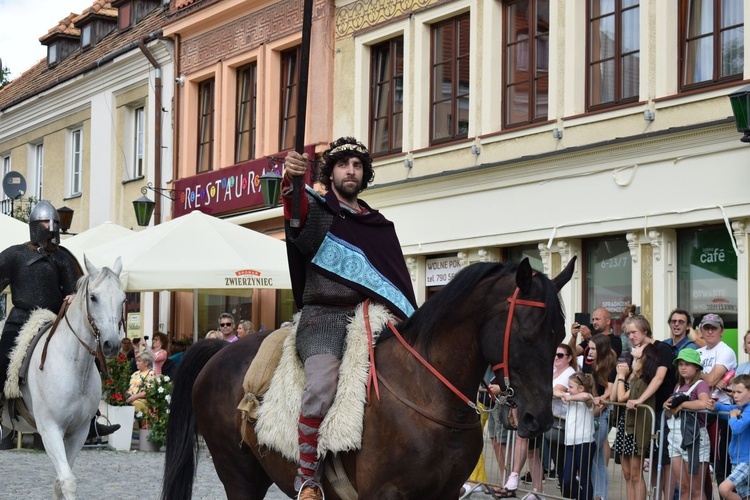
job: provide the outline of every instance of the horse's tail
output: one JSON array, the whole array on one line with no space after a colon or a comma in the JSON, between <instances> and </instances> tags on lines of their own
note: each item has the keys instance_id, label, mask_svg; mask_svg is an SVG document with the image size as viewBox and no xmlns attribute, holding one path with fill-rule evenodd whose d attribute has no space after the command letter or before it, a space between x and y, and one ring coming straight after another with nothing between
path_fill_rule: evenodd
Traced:
<instances>
[{"instance_id":1,"label":"horse's tail","mask_svg":"<svg viewBox=\"0 0 750 500\"><path fill-rule=\"evenodd\" d=\"M194 479L199 455L198 438L199 429L196 424L192 403L192 389L199 374L209 360L223 348L230 344L222 340L209 340L199 342L187 350L178 367L174 382L166 438L166 454L161 496L161 500L182 500L191 498Z\"/></svg>"}]
</instances>

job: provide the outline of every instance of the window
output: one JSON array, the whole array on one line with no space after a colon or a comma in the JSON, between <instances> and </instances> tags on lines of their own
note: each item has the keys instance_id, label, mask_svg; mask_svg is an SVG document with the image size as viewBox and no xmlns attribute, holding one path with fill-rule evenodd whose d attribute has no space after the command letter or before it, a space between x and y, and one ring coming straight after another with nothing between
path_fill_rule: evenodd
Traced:
<instances>
[{"instance_id":1,"label":"window","mask_svg":"<svg viewBox=\"0 0 750 500\"><path fill-rule=\"evenodd\" d=\"M57 45L58 44L54 43L48 46L48 54L47 61L49 66L53 66L53 65L57 64L58 60L57 59Z\"/></svg>"},{"instance_id":2,"label":"window","mask_svg":"<svg viewBox=\"0 0 750 500\"><path fill-rule=\"evenodd\" d=\"M199 116L198 139L198 152L197 171L202 172L212 170L213 150L214 92L214 79L209 79L199 84Z\"/></svg>"},{"instance_id":3,"label":"window","mask_svg":"<svg viewBox=\"0 0 750 500\"><path fill-rule=\"evenodd\" d=\"M83 157L82 134L82 129L78 129L71 132L71 141L70 174L70 195L76 195L81 194L82 188L82 163Z\"/></svg>"},{"instance_id":4,"label":"window","mask_svg":"<svg viewBox=\"0 0 750 500\"><path fill-rule=\"evenodd\" d=\"M0 179L4 179L7 174L11 171L11 157L12 156L9 155L0 157L0 165L2 166L2 170L0 173ZM4 192L4 190L0 190L0 199L8 199Z\"/></svg>"},{"instance_id":5,"label":"window","mask_svg":"<svg viewBox=\"0 0 750 500\"><path fill-rule=\"evenodd\" d=\"M90 23L82 28L81 33L81 44L83 48L87 48L91 45L92 39L91 41L92 27Z\"/></svg>"},{"instance_id":6,"label":"window","mask_svg":"<svg viewBox=\"0 0 750 500\"><path fill-rule=\"evenodd\" d=\"M506 262L520 262L527 257L533 270L544 273L544 268L543 263L538 245L532 245L523 245L505 248Z\"/></svg>"},{"instance_id":7,"label":"window","mask_svg":"<svg viewBox=\"0 0 750 500\"><path fill-rule=\"evenodd\" d=\"M520 126L539 121L546 121L548 117L548 95L549 79L548 74L549 52L549 0L517 0L505 4L505 66L504 83L505 87L504 98L503 127Z\"/></svg>"},{"instance_id":8,"label":"window","mask_svg":"<svg viewBox=\"0 0 750 500\"><path fill-rule=\"evenodd\" d=\"M42 188L43 182L43 171L44 149L43 144L38 144L34 146L34 159L33 157L34 164L33 169L34 177L34 181L32 184L32 194L37 200L41 200L43 192Z\"/></svg>"},{"instance_id":9,"label":"window","mask_svg":"<svg viewBox=\"0 0 750 500\"><path fill-rule=\"evenodd\" d=\"M119 5L118 8L118 26L120 30L123 30L129 28L131 24L131 3L127 2Z\"/></svg>"},{"instance_id":10,"label":"window","mask_svg":"<svg viewBox=\"0 0 750 500\"><path fill-rule=\"evenodd\" d=\"M586 275L585 288L585 311L591 313L597 308L604 307L612 314L612 327L617 335L621 334L620 328L622 321L622 314L625 306L632 303L632 261L626 237L610 236L609 237L592 239L584 241L584 250ZM629 344L623 342L624 346Z\"/></svg>"},{"instance_id":11,"label":"window","mask_svg":"<svg viewBox=\"0 0 750 500\"><path fill-rule=\"evenodd\" d=\"M639 100L639 64L640 55L639 0L589 0L588 21L589 68L588 77L588 107L594 109Z\"/></svg>"},{"instance_id":12,"label":"window","mask_svg":"<svg viewBox=\"0 0 750 500\"><path fill-rule=\"evenodd\" d=\"M370 150L374 155L400 152L402 148L403 122L403 84L404 44L403 37L398 37L371 47L370 136L369 141Z\"/></svg>"},{"instance_id":13,"label":"window","mask_svg":"<svg viewBox=\"0 0 750 500\"><path fill-rule=\"evenodd\" d=\"M256 138L257 98L257 62L242 67L237 70L236 126L235 163L246 161L255 157Z\"/></svg>"},{"instance_id":14,"label":"window","mask_svg":"<svg viewBox=\"0 0 750 500\"><path fill-rule=\"evenodd\" d=\"M468 13L437 24L432 27L431 53L432 84L431 97L430 138L431 144L468 137L470 45L470 18Z\"/></svg>"},{"instance_id":15,"label":"window","mask_svg":"<svg viewBox=\"0 0 750 500\"><path fill-rule=\"evenodd\" d=\"M677 231L677 257L678 279L677 302L681 307L686 309L698 320L707 313L718 313L725 323L725 328L734 330L736 336L739 305L741 301L738 294L738 260L726 228L718 226L695 229L685 229ZM732 345L726 331L722 340Z\"/></svg>"},{"instance_id":16,"label":"window","mask_svg":"<svg viewBox=\"0 0 750 500\"><path fill-rule=\"evenodd\" d=\"M145 107L137 107L134 111L133 162L133 178L144 177L145 140Z\"/></svg>"},{"instance_id":17,"label":"window","mask_svg":"<svg viewBox=\"0 0 750 500\"><path fill-rule=\"evenodd\" d=\"M282 151L294 148L295 142L298 100L299 67L298 62L300 58L300 46L282 52L281 57L281 70L282 76L280 122L280 139L279 150Z\"/></svg>"},{"instance_id":18,"label":"window","mask_svg":"<svg viewBox=\"0 0 750 500\"><path fill-rule=\"evenodd\" d=\"M711 0L681 0L680 5L681 33L681 90L704 87L722 82L742 79L744 70L744 14L743 1Z\"/></svg>"}]
</instances>

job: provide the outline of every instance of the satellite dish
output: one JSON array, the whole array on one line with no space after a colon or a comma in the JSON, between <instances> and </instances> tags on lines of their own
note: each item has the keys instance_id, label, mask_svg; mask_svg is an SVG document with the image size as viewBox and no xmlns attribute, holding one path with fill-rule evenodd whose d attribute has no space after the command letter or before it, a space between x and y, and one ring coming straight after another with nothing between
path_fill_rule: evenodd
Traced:
<instances>
[{"instance_id":1,"label":"satellite dish","mask_svg":"<svg viewBox=\"0 0 750 500\"><path fill-rule=\"evenodd\" d=\"M14 171L9 171L4 177L2 183L3 191L6 196L12 199L19 199L25 194L27 186L26 181L22 174Z\"/></svg>"}]
</instances>

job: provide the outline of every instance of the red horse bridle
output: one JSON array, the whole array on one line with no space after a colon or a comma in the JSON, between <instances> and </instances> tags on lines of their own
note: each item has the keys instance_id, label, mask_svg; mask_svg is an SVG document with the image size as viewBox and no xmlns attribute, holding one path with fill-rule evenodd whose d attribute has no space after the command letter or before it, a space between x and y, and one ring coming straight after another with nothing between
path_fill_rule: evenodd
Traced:
<instances>
[{"instance_id":1,"label":"red horse bridle","mask_svg":"<svg viewBox=\"0 0 750 500\"><path fill-rule=\"evenodd\" d=\"M513 390L510 384L509 345L512 323L516 305L546 308L545 302L519 299L520 288L516 287L513 296L506 299L510 304L505 328L503 355L503 362L492 366L491 368L493 372L501 369L505 371L503 392L502 401L505 404L508 398L513 396ZM441 374L410 345L406 341L400 334L393 324L389 321L388 326L404 347L449 389L474 410L480 412L478 406L452 384ZM369 339L371 365L367 391L369 401L370 388L374 386L377 398L379 398L378 376L375 368L374 347L369 322L368 305L369 299L364 304L365 323Z\"/></svg>"},{"instance_id":2,"label":"red horse bridle","mask_svg":"<svg viewBox=\"0 0 750 500\"><path fill-rule=\"evenodd\" d=\"M504 338L503 355L503 361L491 367L492 371L503 370L505 375L503 379L504 388L501 388L504 400L513 396L514 392L510 383L509 347L512 322L516 305L530 306L533 307L546 308L545 302L527 300L517 298L520 292L520 288L516 287L513 296L506 299L510 304L507 318Z\"/></svg>"}]
</instances>

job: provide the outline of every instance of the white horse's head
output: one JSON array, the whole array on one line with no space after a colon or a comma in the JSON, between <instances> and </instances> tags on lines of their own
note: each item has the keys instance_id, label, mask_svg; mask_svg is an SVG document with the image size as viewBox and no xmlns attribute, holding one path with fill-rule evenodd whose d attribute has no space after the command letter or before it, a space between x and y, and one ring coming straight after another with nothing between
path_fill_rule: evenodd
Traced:
<instances>
[{"instance_id":1,"label":"white horse's head","mask_svg":"<svg viewBox=\"0 0 750 500\"><path fill-rule=\"evenodd\" d=\"M78 295L79 307L84 308L84 318L87 314L91 318L89 321L93 329L98 329L102 353L108 359L115 357L121 349L121 341L124 331L121 327L124 317L125 295L119 277L122 267L121 258L117 258L112 269L105 267L98 270L84 255L84 262L89 276L83 278L79 284Z\"/></svg>"}]
</instances>

